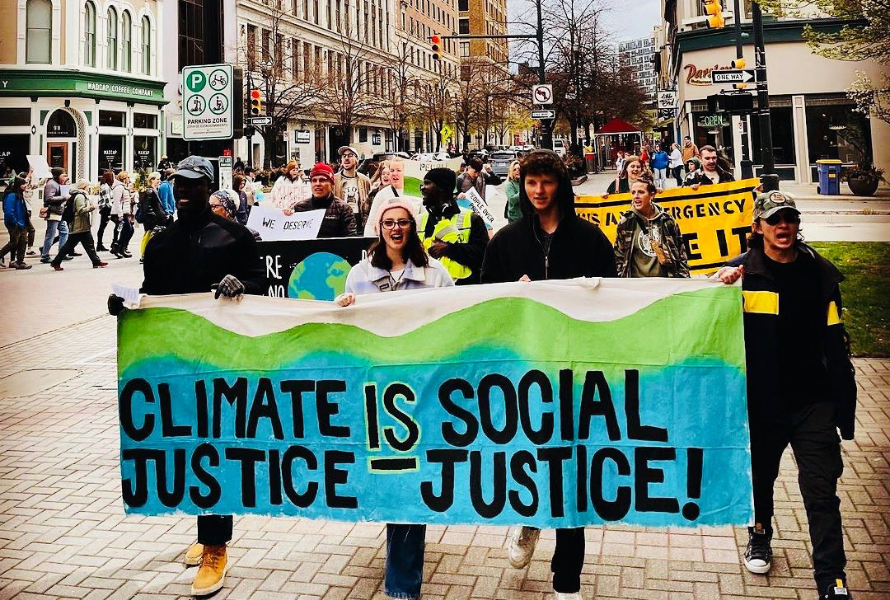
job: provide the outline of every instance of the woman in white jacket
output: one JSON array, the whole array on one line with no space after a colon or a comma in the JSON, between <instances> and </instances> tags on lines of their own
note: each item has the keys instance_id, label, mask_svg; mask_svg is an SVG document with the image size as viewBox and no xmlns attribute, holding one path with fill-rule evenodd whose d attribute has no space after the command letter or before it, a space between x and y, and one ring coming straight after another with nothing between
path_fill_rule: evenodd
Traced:
<instances>
[{"instance_id":1,"label":"woman in white jacket","mask_svg":"<svg viewBox=\"0 0 890 600\"><path fill-rule=\"evenodd\" d=\"M306 198L308 194L306 185L302 178L298 162L292 159L285 167L283 171L283 175L276 180L271 193L271 205L276 208L283 211L285 215L292 215L294 211L294 206Z\"/></svg>"},{"instance_id":2,"label":"woman in white jacket","mask_svg":"<svg viewBox=\"0 0 890 600\"><path fill-rule=\"evenodd\" d=\"M671 147L670 160L669 167L673 176L677 183L677 187L683 186L683 164L682 155L678 143L673 143Z\"/></svg>"},{"instance_id":3,"label":"woman in white jacket","mask_svg":"<svg viewBox=\"0 0 890 600\"><path fill-rule=\"evenodd\" d=\"M417 223L414 217L412 203L402 198L396 198L380 207L378 221L374 224L378 237L369 249L367 257L351 269L347 277L346 291L334 300L343 307L356 303L356 295L425 288L455 286L445 267L436 260L428 256L417 233ZM426 524L396 524L388 523L387 528L387 550L384 585L386 595L396 598L419 598L422 581Z\"/></svg>"}]
</instances>

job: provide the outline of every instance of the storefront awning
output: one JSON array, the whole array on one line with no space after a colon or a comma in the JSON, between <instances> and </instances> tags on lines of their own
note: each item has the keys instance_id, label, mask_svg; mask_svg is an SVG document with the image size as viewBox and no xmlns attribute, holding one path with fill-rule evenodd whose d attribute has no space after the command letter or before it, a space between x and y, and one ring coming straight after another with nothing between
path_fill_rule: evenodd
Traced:
<instances>
[{"instance_id":1,"label":"storefront awning","mask_svg":"<svg viewBox=\"0 0 890 600\"><path fill-rule=\"evenodd\" d=\"M46 71L5 70L1 73L4 84L0 89L0 97L42 97L51 96L74 97L84 97L113 100L121 100L139 103L161 105L167 104L164 95L165 82L149 81L117 75L109 75L61 70Z\"/></svg>"}]
</instances>

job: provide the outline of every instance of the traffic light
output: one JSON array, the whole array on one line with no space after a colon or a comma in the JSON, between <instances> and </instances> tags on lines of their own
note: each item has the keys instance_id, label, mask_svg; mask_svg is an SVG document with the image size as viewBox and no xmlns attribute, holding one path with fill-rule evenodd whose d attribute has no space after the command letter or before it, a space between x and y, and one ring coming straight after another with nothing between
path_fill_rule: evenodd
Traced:
<instances>
[{"instance_id":1,"label":"traffic light","mask_svg":"<svg viewBox=\"0 0 890 600\"><path fill-rule=\"evenodd\" d=\"M439 60L441 57L441 37L438 35L434 35L430 37L432 56L433 60Z\"/></svg>"},{"instance_id":2,"label":"traffic light","mask_svg":"<svg viewBox=\"0 0 890 600\"><path fill-rule=\"evenodd\" d=\"M721 0L702 0L704 4L706 13L708 14L707 20L709 28L723 28L725 24L725 21L722 15L723 7L722 9Z\"/></svg>"},{"instance_id":3,"label":"traffic light","mask_svg":"<svg viewBox=\"0 0 890 600\"><path fill-rule=\"evenodd\" d=\"M733 60L731 64L734 69L744 69L746 64L745 58L738 58ZM734 89L743 90L747 88L747 83L738 83L733 85Z\"/></svg>"},{"instance_id":4,"label":"traffic light","mask_svg":"<svg viewBox=\"0 0 890 600\"><path fill-rule=\"evenodd\" d=\"M250 92L250 110L251 116L256 117L262 116L264 114L262 90L254 88Z\"/></svg>"}]
</instances>

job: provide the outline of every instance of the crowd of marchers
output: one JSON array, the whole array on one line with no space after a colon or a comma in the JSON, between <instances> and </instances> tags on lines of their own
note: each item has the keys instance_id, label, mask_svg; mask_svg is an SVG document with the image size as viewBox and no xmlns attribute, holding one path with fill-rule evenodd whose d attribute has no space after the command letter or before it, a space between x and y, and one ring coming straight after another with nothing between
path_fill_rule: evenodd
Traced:
<instances>
[{"instance_id":1,"label":"crowd of marchers","mask_svg":"<svg viewBox=\"0 0 890 600\"><path fill-rule=\"evenodd\" d=\"M732 180L712 147L695 148L688 139L665 161L624 155L606 194L630 193L632 202L619 221L614 244L597 226L576 216L574 194L565 162L552 151L532 151L510 166L506 186L508 224L496 232L474 211L467 197L472 189L485 199L485 187L502 183L479 158L469 159L458 172L438 167L425 173L418 197L404 189L404 164L399 157L378 164L369 177L357 171L358 151L344 145L337 170L322 162L305 171L292 160L270 188L255 180L255 171L236 166L231 190L213 190L214 168L205 158L191 156L174 166L164 161L136 187L127 172L106 173L96 185L83 179L70 186L66 174L57 168L46 181L35 181L30 172L10 179L3 199L4 219L11 240L0 252L16 269L26 269L25 256L36 256L32 218L48 221L39 259L60 271L80 245L95 267L106 266L98 251L127 259L135 222L142 223L143 294L214 293L221 302L263 292L263 273L255 232L246 227L251 209L258 201L286 213L325 209L319 237L372 236L366 257L349 271L345 291L333 301L347 311L367 294L445 286L585 277L690 277L686 251L678 223L657 204L673 164L690 167L683 183L693 188ZM813 550L814 577L819 599L852 598L846 586L845 557L837 483L843 469L839 440L853 438L856 390L849 352L849 340L841 320L840 272L802 240L799 211L793 198L779 191L757 193L747 252L731 260L712 277L728 284L742 281L755 516L742 562L751 573L768 574L772 556L773 490L784 450L790 445L795 455ZM425 524L387 524L384 593L393 598L420 598L423 579ZM185 564L199 566L191 593L206 596L223 588L233 527L232 515L204 515L197 518L197 541L185 551ZM553 589L558 600L579 600L585 549L584 528L558 529L551 563ZM511 536L508 558L515 568L524 568L532 558L540 531L518 526ZM116 315L124 310L122 298L109 297L109 311ZM91 234L94 214L100 219L97 247ZM43 185L42 208L34 215L38 187ZM106 229L111 229L110 247L103 246Z\"/></svg>"}]
</instances>

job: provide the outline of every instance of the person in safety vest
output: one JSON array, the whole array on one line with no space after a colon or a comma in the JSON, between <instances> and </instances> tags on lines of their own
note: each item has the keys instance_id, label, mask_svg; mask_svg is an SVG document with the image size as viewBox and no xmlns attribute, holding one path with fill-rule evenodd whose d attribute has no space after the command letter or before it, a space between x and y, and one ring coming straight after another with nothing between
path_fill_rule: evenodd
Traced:
<instances>
[{"instance_id":1,"label":"person in safety vest","mask_svg":"<svg viewBox=\"0 0 890 600\"><path fill-rule=\"evenodd\" d=\"M479 273L487 244L489 239L483 219L472 210L460 208L454 198L456 175L452 170L445 168L435 168L426 173L421 189L425 211L420 218L419 234L425 248L431 256L440 261L457 285L479 283Z\"/></svg>"}]
</instances>

